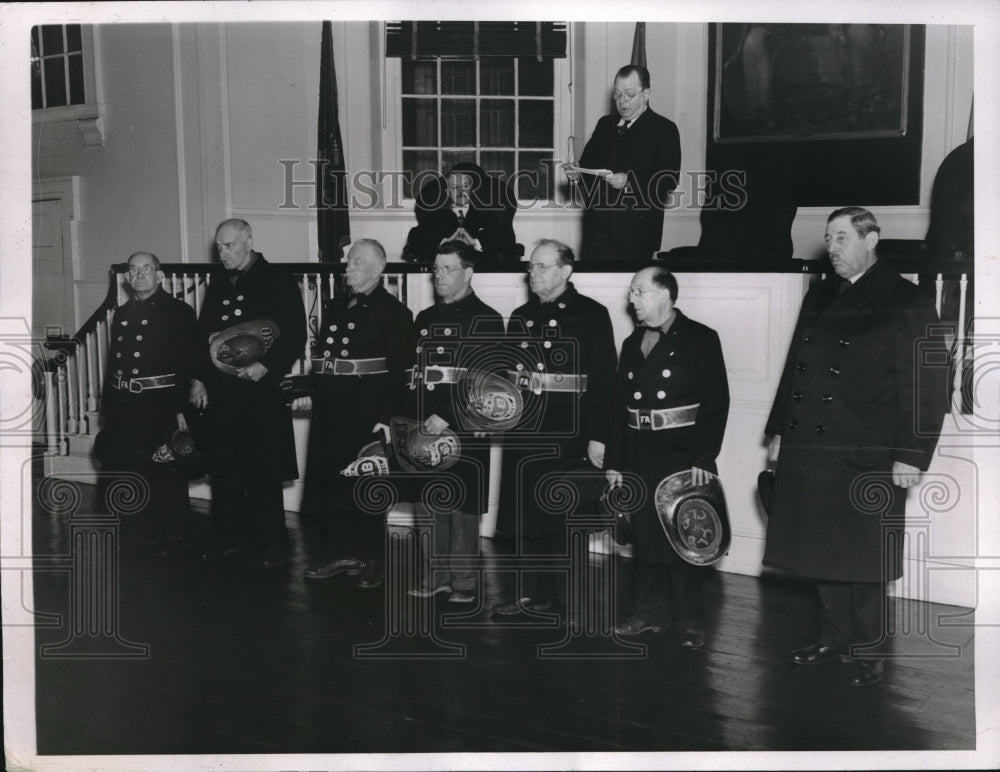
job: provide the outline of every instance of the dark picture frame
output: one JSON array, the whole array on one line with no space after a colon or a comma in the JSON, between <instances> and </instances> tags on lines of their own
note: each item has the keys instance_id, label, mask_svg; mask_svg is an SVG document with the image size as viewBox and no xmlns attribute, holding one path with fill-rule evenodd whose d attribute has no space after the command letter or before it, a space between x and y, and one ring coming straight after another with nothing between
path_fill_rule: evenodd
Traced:
<instances>
[{"instance_id":1,"label":"dark picture frame","mask_svg":"<svg viewBox=\"0 0 1000 772\"><path fill-rule=\"evenodd\" d=\"M891 28L900 52L892 57L899 65L899 110L892 110L888 121L883 111L862 110L851 126L835 121L837 110L849 116L842 73L836 80L837 87L802 86L797 91L807 100L814 116L834 116L825 123L814 121L810 130L791 130L783 114L774 112L771 125L744 112L742 123L726 117L736 97L726 104L723 84L727 76L720 72L750 30L763 25L712 23L709 29L706 146L706 169L717 174L736 171L745 174L750 185L767 188L797 206L841 206L848 202L864 206L915 205L920 204L921 164L926 28L922 25L864 25L870 37L882 39ZM807 32L830 29L830 25L768 24L767 36L760 34L754 42L758 47L774 45L761 39L772 35L782 41ZM796 110L793 106L783 105L782 110ZM878 123L873 118L876 113L883 115ZM828 53L821 61L832 62Z\"/></svg>"},{"instance_id":2,"label":"dark picture frame","mask_svg":"<svg viewBox=\"0 0 1000 772\"><path fill-rule=\"evenodd\" d=\"M898 137L907 134L911 36L910 25L836 24L723 23L715 25L715 51L713 139L717 142L809 141L861 137Z\"/></svg>"}]
</instances>

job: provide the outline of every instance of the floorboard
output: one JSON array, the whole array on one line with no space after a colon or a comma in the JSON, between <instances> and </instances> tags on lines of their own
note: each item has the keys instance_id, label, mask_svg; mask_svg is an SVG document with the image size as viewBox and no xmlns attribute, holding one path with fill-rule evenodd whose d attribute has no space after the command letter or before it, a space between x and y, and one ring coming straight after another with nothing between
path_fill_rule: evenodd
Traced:
<instances>
[{"instance_id":1,"label":"floorboard","mask_svg":"<svg viewBox=\"0 0 1000 772\"><path fill-rule=\"evenodd\" d=\"M671 635L644 638L641 658L594 657L595 652L621 654L614 641L598 636L573 641L574 658L542 653L568 635L553 617L540 617L529 625L492 622L486 609L513 591L513 572L489 570L508 554L505 544L484 540L483 608L471 615L440 597L425 602L395 597L401 612L393 622L385 611L391 590L362 591L347 576L309 585L300 578L311 546L295 515L288 515L294 557L288 568L268 573L248 566L220 566L189 558L155 559L148 553L148 524L123 518L117 525L117 615L113 623L121 639L150 647L146 657L73 659L39 655L36 662L37 735L40 754L144 754L525 751L952 750L975 748L973 617L940 621L967 610L905 601L891 603L901 633L885 643L890 658L884 683L865 690L848 686L842 667L796 668L787 663L788 650L813 640L817 619L811 586L775 576L751 577L715 572L707 585L707 646L702 652L680 649ZM58 624L37 629L38 646L73 640L73 586L89 588L69 567L71 529L65 517L36 509L34 521L36 612L60 615ZM630 579L630 562L592 557L594 575L615 570L620 594ZM380 643L394 623L416 634L384 640L380 658L358 656L357 646ZM601 606L594 630L607 623L611 609ZM450 658L417 658L430 651ZM418 634L423 623L437 638Z\"/></svg>"}]
</instances>

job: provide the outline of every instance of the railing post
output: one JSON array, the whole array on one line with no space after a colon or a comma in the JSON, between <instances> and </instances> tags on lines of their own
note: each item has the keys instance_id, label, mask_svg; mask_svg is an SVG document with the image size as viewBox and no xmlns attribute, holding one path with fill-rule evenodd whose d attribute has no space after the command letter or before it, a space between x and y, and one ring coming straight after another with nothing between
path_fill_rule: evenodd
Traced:
<instances>
[{"instance_id":1,"label":"railing post","mask_svg":"<svg viewBox=\"0 0 1000 772\"><path fill-rule=\"evenodd\" d=\"M953 415L957 417L961 413L962 405L963 371L965 363L965 318L967 298L966 299L968 281L967 274L963 273L959 281L959 309L956 327L955 358L955 363L951 406Z\"/></svg>"},{"instance_id":2,"label":"railing post","mask_svg":"<svg viewBox=\"0 0 1000 772\"><path fill-rule=\"evenodd\" d=\"M75 351L70 351L67 356L66 368L68 379L67 399L68 417L66 430L68 435L79 435L80 404L78 402L78 383L79 379L77 359Z\"/></svg>"},{"instance_id":3,"label":"railing post","mask_svg":"<svg viewBox=\"0 0 1000 772\"><path fill-rule=\"evenodd\" d=\"M88 412L96 412L98 409L98 386L97 363L97 344L96 335L92 332L86 332L86 347L89 393L87 403Z\"/></svg>"},{"instance_id":4,"label":"railing post","mask_svg":"<svg viewBox=\"0 0 1000 772\"><path fill-rule=\"evenodd\" d=\"M96 381L98 385L97 391L98 405L103 394L104 380L104 375L106 371L108 356L108 324L104 321L100 320L97 322L95 334L97 339L97 366Z\"/></svg>"},{"instance_id":5,"label":"railing post","mask_svg":"<svg viewBox=\"0 0 1000 772\"><path fill-rule=\"evenodd\" d=\"M54 373L47 368L44 373L45 393L45 415L46 437L46 455L55 456L58 452L56 436L57 410L56 389Z\"/></svg>"},{"instance_id":6,"label":"railing post","mask_svg":"<svg viewBox=\"0 0 1000 772\"><path fill-rule=\"evenodd\" d=\"M56 376L58 407L57 441L58 455L68 455L68 439L66 435L66 428L68 424L68 381L65 365L58 365Z\"/></svg>"},{"instance_id":7,"label":"railing post","mask_svg":"<svg viewBox=\"0 0 1000 772\"><path fill-rule=\"evenodd\" d=\"M936 276L935 285L935 306L937 314L940 320L941 315L942 305L943 287L944 283L942 274L938 273Z\"/></svg>"}]
</instances>

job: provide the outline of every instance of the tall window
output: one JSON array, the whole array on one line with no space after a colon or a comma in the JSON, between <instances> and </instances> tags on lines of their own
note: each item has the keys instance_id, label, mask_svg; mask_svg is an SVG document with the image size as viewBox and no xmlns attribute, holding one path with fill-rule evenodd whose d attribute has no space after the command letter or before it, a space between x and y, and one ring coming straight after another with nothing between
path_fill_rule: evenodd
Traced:
<instances>
[{"instance_id":1,"label":"tall window","mask_svg":"<svg viewBox=\"0 0 1000 772\"><path fill-rule=\"evenodd\" d=\"M33 27L31 33L32 53L31 68L32 110L83 104L86 102L82 32L81 25L45 25Z\"/></svg>"},{"instance_id":2,"label":"tall window","mask_svg":"<svg viewBox=\"0 0 1000 772\"><path fill-rule=\"evenodd\" d=\"M408 180L422 171L445 172L457 162L470 161L482 166L488 173L508 180L516 174L516 193L519 199L547 199L553 197L554 181L551 167L555 144L555 59L565 57L565 24L524 22L485 23L402 22L387 24L387 56L400 58L402 164ZM411 198L414 191L404 183L404 195Z\"/></svg>"}]
</instances>

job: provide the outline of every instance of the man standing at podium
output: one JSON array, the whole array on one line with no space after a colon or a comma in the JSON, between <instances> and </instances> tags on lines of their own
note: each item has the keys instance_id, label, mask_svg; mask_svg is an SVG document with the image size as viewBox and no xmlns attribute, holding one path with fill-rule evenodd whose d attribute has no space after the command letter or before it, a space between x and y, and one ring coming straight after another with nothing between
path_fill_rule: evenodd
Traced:
<instances>
[{"instance_id":1,"label":"man standing at podium","mask_svg":"<svg viewBox=\"0 0 1000 772\"><path fill-rule=\"evenodd\" d=\"M679 133L676 124L650 109L650 77L647 69L639 65L626 65L619 70L614 81L614 98L617 111L600 119L579 160L579 167L611 173L598 175L567 171L567 177L581 188L585 204L581 260L641 261L650 259L661 247L664 211L670 194L677 186L681 159Z\"/></svg>"}]
</instances>

